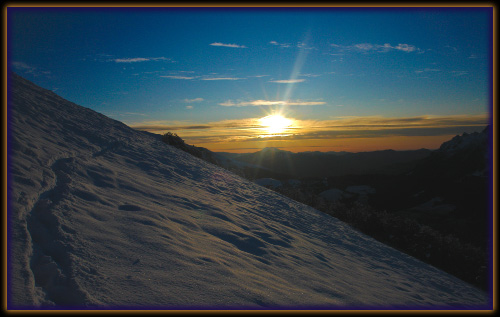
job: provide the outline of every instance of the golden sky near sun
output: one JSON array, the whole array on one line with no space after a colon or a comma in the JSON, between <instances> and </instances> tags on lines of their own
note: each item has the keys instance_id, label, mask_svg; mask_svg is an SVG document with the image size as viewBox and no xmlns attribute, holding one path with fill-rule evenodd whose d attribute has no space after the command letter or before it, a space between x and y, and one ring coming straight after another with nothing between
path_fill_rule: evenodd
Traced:
<instances>
[{"instance_id":1,"label":"golden sky near sun","mask_svg":"<svg viewBox=\"0 0 500 317\"><path fill-rule=\"evenodd\" d=\"M254 152L265 147L277 147L295 152L306 151L346 151L353 152L382 150L386 149L401 150L408 150L424 148L433 149L438 148L443 142L462 132L481 131L488 123L488 115L469 115L394 117L371 116L361 117L340 117L324 120L303 120L286 117L278 113L274 113L261 118L253 118L234 120L226 120L205 123L152 121L139 124L130 124L134 128L160 134L170 131L176 133L189 144L204 147L213 151Z\"/></svg>"},{"instance_id":2,"label":"golden sky near sun","mask_svg":"<svg viewBox=\"0 0 500 317\"><path fill-rule=\"evenodd\" d=\"M198 144L197 146L208 148L212 151L217 152L232 152L236 153L255 152L266 147L274 147L293 152L316 151L326 152L331 151L363 152L368 151L374 151L387 149L398 150L412 150L424 148L431 149L437 149L444 142L456 135L450 134L451 135L428 136L400 136L369 138L349 138L329 139L307 140L279 141L274 140L268 141L248 141L225 143L214 143Z\"/></svg>"}]
</instances>

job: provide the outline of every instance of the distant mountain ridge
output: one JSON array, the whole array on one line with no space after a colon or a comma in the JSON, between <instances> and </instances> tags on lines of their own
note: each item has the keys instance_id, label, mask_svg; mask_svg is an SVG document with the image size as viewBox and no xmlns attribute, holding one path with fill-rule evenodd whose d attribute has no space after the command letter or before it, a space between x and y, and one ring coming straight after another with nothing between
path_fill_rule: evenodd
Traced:
<instances>
[{"instance_id":1,"label":"distant mountain ridge","mask_svg":"<svg viewBox=\"0 0 500 317\"><path fill-rule=\"evenodd\" d=\"M486 126L481 132L465 133L456 136L450 140L443 143L438 150L434 151L429 157L423 160L418 164L413 172L416 175L421 175L418 177L435 177L437 176L457 179L473 175L487 177L489 174L489 140L490 126Z\"/></svg>"},{"instance_id":2,"label":"distant mountain ridge","mask_svg":"<svg viewBox=\"0 0 500 317\"><path fill-rule=\"evenodd\" d=\"M488 146L489 135L491 128L488 124L481 132L467 133L465 132L461 135L456 136L450 140L445 142L440 146L439 151L448 153L452 154L458 152L456 151L473 150L486 151Z\"/></svg>"},{"instance_id":3,"label":"distant mountain ridge","mask_svg":"<svg viewBox=\"0 0 500 317\"><path fill-rule=\"evenodd\" d=\"M379 151L354 153L346 152L303 152L295 153L275 148L266 148L262 150L254 153L217 153L217 154L231 159L237 161L243 162L271 170L276 173L287 175L291 178L316 177L327 177L347 175L376 174L395 174L410 170L418 161L430 155L431 150L424 149L408 151L383 150Z\"/></svg>"}]
</instances>

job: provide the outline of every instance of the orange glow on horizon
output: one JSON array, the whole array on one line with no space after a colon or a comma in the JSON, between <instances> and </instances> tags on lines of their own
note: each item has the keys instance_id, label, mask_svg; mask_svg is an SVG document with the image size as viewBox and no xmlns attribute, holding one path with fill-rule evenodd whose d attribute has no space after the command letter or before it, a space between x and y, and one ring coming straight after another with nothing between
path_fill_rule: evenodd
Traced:
<instances>
[{"instance_id":1,"label":"orange glow on horizon","mask_svg":"<svg viewBox=\"0 0 500 317\"><path fill-rule=\"evenodd\" d=\"M219 143L196 144L196 146L204 147L214 152L251 153L259 151L266 147L274 147L295 153L309 151L315 151L326 152L333 151L338 152L342 151L351 152L364 152L384 150L416 150L424 148L429 149L438 149L442 143L448 141L456 135L441 135L439 136L403 136L364 138L321 139L311 140L288 140L278 141L274 140L268 141L250 141Z\"/></svg>"},{"instance_id":2,"label":"orange glow on horizon","mask_svg":"<svg viewBox=\"0 0 500 317\"><path fill-rule=\"evenodd\" d=\"M488 114L462 115L399 117L367 116L363 117L340 117L323 120L313 120L297 119L285 116L282 112L276 110L263 117L255 118L224 120L206 123L153 121L132 125L136 129L162 134L168 131L174 131L188 144L206 148L215 152L232 152L239 153L256 152L266 147L275 147L293 152L316 151L327 152L332 151L361 152L385 150L397 150L438 149L442 143L451 139L457 134L467 131L481 131L488 123ZM434 134L446 133L442 135Z\"/></svg>"}]
</instances>

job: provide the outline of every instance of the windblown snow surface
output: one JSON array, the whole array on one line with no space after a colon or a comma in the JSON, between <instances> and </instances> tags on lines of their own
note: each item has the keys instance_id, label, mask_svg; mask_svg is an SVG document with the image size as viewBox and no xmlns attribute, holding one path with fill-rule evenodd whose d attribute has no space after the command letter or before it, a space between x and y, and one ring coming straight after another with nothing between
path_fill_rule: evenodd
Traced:
<instances>
[{"instance_id":1,"label":"windblown snow surface","mask_svg":"<svg viewBox=\"0 0 500 317\"><path fill-rule=\"evenodd\" d=\"M332 217L280 195L163 143L156 138L91 110L76 105L13 74L9 82L10 133L9 178L9 259L8 309L36 307L196 309L246 309L279 308L294 309L385 308L417 308L484 309L490 307L490 300L486 294L454 277L374 240Z\"/></svg>"}]
</instances>

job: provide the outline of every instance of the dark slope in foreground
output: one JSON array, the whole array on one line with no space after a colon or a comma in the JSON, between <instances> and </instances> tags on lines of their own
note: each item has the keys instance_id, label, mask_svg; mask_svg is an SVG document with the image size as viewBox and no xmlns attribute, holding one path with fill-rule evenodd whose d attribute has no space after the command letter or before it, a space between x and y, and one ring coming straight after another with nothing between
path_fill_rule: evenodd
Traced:
<instances>
[{"instance_id":1,"label":"dark slope in foreground","mask_svg":"<svg viewBox=\"0 0 500 317\"><path fill-rule=\"evenodd\" d=\"M361 234L338 220L259 186L165 144L153 137L135 130L88 109L76 105L13 74L9 84L10 129L9 202L9 308L38 306L117 307L141 306L165 308L178 307L319 307L326 308L375 306L380 307L488 307L488 300L484 293L447 274Z\"/></svg>"}]
</instances>

